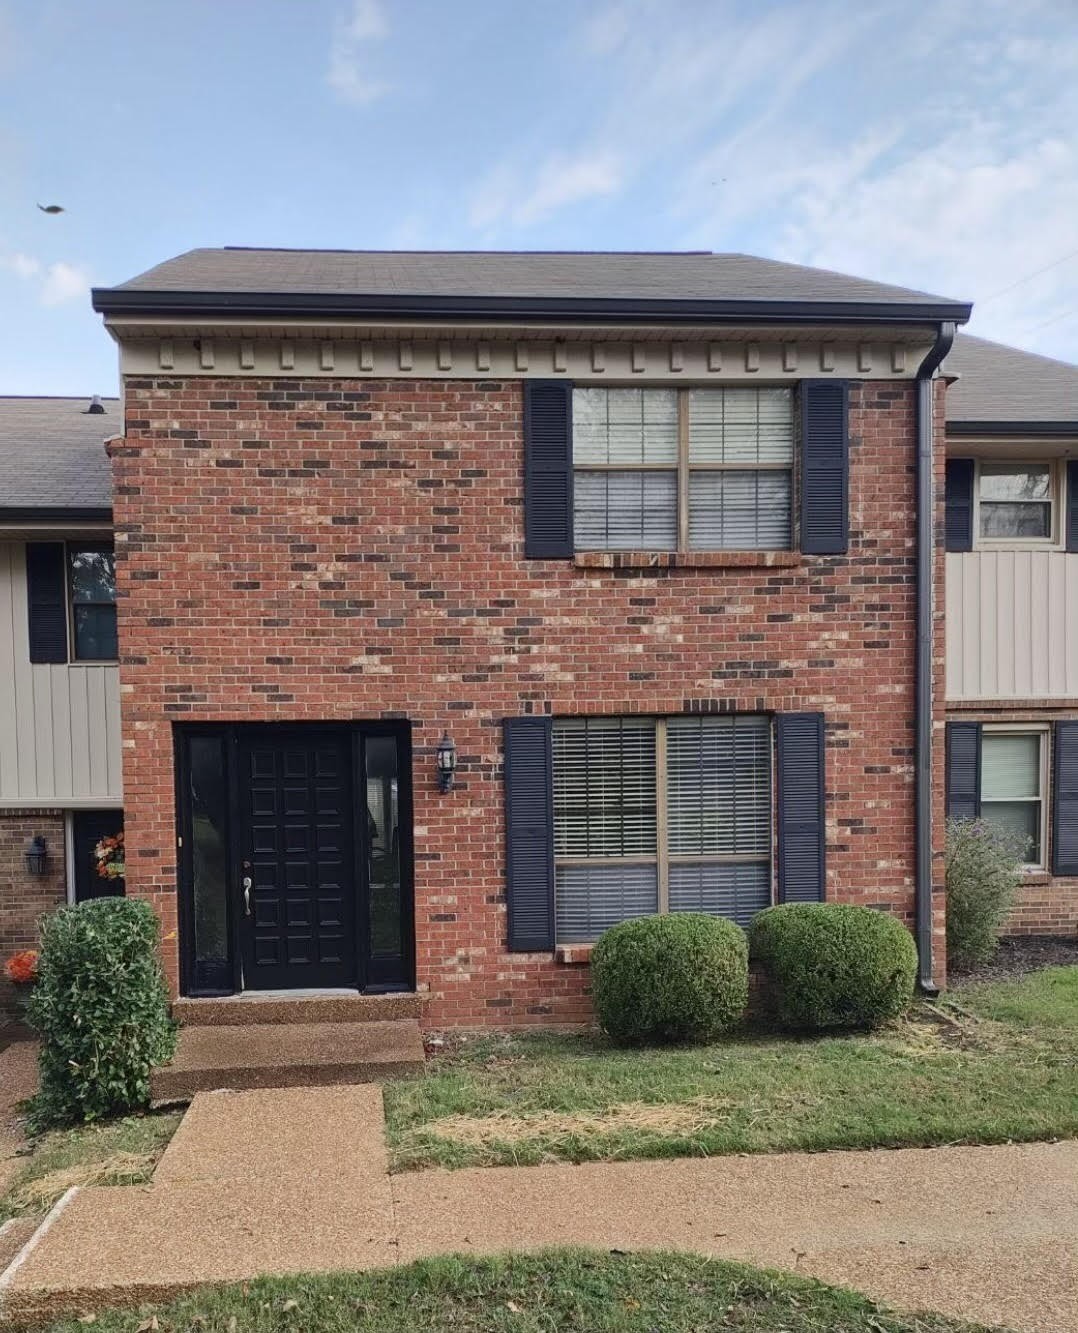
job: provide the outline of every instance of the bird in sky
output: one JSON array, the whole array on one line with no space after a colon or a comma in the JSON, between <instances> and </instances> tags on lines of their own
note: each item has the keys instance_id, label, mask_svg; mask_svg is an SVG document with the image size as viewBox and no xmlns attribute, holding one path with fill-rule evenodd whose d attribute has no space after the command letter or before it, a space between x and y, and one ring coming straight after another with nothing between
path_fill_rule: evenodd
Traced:
<instances>
[{"instance_id":1,"label":"bird in sky","mask_svg":"<svg viewBox=\"0 0 1078 1333\"><path fill-rule=\"evenodd\" d=\"M51 215L59 214L65 211L63 207L57 204L42 205L38 202L37 208L44 213Z\"/></svg>"}]
</instances>

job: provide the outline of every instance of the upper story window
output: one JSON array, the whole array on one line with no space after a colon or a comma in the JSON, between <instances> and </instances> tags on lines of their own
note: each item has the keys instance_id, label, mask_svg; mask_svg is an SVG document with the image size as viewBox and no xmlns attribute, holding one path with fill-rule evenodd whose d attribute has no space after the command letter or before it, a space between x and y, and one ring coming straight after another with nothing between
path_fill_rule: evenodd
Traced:
<instances>
[{"instance_id":1,"label":"upper story window","mask_svg":"<svg viewBox=\"0 0 1078 1333\"><path fill-rule=\"evenodd\" d=\"M794 419L793 393L789 388L720 388L692 389L578 388L573 391L574 527L576 549L700 551L765 549L786 550L792 547Z\"/></svg>"},{"instance_id":2,"label":"upper story window","mask_svg":"<svg viewBox=\"0 0 1078 1333\"><path fill-rule=\"evenodd\" d=\"M980 461L977 470L978 484L977 488L978 538L981 543L1004 542L1055 542L1058 538L1058 468L1049 462L998 462Z\"/></svg>"},{"instance_id":3,"label":"upper story window","mask_svg":"<svg viewBox=\"0 0 1078 1333\"><path fill-rule=\"evenodd\" d=\"M71 659L77 661L115 661L118 657L114 548L109 544L84 545L69 544L68 549L68 581L71 621Z\"/></svg>"}]
</instances>

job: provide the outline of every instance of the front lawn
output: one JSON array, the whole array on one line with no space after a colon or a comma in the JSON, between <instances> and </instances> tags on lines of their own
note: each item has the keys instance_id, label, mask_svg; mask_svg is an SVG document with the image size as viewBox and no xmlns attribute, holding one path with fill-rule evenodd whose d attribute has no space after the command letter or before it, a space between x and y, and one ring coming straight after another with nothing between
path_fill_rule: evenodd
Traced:
<instances>
[{"instance_id":1,"label":"front lawn","mask_svg":"<svg viewBox=\"0 0 1078 1333\"><path fill-rule=\"evenodd\" d=\"M1078 967L1047 968L1016 981L963 986L934 1004L918 1003L908 1019L880 1033L803 1040L750 1032L707 1047L618 1050L594 1034L483 1037L452 1044L429 1064L425 1078L385 1085L388 1136L395 1169L696 1155L1024 1141L1078 1136Z\"/></svg>"},{"instance_id":2,"label":"front lawn","mask_svg":"<svg viewBox=\"0 0 1078 1333\"><path fill-rule=\"evenodd\" d=\"M13 1216L45 1212L73 1185L131 1185L149 1180L157 1162L181 1120L179 1113L130 1116L112 1121L47 1133L29 1144L24 1165L0 1200L0 1224Z\"/></svg>"},{"instance_id":3,"label":"front lawn","mask_svg":"<svg viewBox=\"0 0 1078 1333\"><path fill-rule=\"evenodd\" d=\"M491 1259L439 1258L381 1272L257 1280L234 1286L205 1289L167 1306L98 1315L92 1326L99 1333L188 1333L404 1333L441 1333L448 1329L469 1333L549 1333L553 1330L587 1330L591 1333L695 1333L707 1329L736 1329L744 1333L988 1333L982 1327L932 1314L895 1314L856 1294L808 1280L683 1254L616 1254L561 1250L530 1256ZM53 1324L48 1333L82 1333L86 1322L73 1320Z\"/></svg>"}]
</instances>

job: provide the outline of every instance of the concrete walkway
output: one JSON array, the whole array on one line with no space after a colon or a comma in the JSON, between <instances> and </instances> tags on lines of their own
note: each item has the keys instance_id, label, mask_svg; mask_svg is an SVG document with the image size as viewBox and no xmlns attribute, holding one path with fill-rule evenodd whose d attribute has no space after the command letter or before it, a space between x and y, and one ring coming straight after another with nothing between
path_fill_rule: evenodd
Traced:
<instances>
[{"instance_id":1,"label":"concrete walkway","mask_svg":"<svg viewBox=\"0 0 1078 1333\"><path fill-rule=\"evenodd\" d=\"M19 1103L31 1096L37 1090L37 1046L35 1042L19 1041L7 1046L0 1052L0 1194L6 1189L8 1183L23 1164L17 1153L26 1144L18 1109Z\"/></svg>"},{"instance_id":2,"label":"concrete walkway","mask_svg":"<svg viewBox=\"0 0 1078 1333\"><path fill-rule=\"evenodd\" d=\"M387 1174L380 1089L368 1086L203 1094L197 1097L148 1186L72 1190L0 1280L0 1315L18 1321L165 1296L199 1283L278 1273L374 1268L443 1252L483 1253L568 1244L624 1249L673 1248L785 1268L851 1286L899 1307L930 1309L1037 1333L1073 1333L1078 1326L1078 1143L759 1157Z\"/></svg>"}]
</instances>

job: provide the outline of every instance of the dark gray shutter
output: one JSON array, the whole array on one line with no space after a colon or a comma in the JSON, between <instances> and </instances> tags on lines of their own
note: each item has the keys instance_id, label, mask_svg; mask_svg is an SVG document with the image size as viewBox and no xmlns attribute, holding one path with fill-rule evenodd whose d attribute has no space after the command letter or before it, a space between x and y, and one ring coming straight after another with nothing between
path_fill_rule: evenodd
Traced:
<instances>
[{"instance_id":1,"label":"dark gray shutter","mask_svg":"<svg viewBox=\"0 0 1078 1333\"><path fill-rule=\"evenodd\" d=\"M1055 875L1078 875L1078 720L1058 721L1053 729L1052 866Z\"/></svg>"},{"instance_id":2,"label":"dark gray shutter","mask_svg":"<svg viewBox=\"0 0 1078 1333\"><path fill-rule=\"evenodd\" d=\"M779 902L806 902L823 901L825 897L825 739L824 715L819 713L788 713L777 715L778 895Z\"/></svg>"},{"instance_id":3,"label":"dark gray shutter","mask_svg":"<svg viewBox=\"0 0 1078 1333\"><path fill-rule=\"evenodd\" d=\"M1068 460L1066 470L1066 494L1065 537L1067 552L1078 552L1078 461Z\"/></svg>"},{"instance_id":4,"label":"dark gray shutter","mask_svg":"<svg viewBox=\"0 0 1078 1333\"><path fill-rule=\"evenodd\" d=\"M946 463L945 534L945 546L947 551L971 551L973 544L973 515L974 459L948 459Z\"/></svg>"},{"instance_id":5,"label":"dark gray shutter","mask_svg":"<svg viewBox=\"0 0 1078 1333\"><path fill-rule=\"evenodd\" d=\"M58 542L37 542L26 544L26 557L29 647L30 662L35 663L65 663L68 659L68 634L64 543Z\"/></svg>"},{"instance_id":6,"label":"dark gray shutter","mask_svg":"<svg viewBox=\"0 0 1078 1333\"><path fill-rule=\"evenodd\" d=\"M562 381L526 381L524 385L524 432L525 454L524 488L525 510L525 556L529 558L570 558L573 553L572 391L572 384Z\"/></svg>"},{"instance_id":7,"label":"dark gray shutter","mask_svg":"<svg viewBox=\"0 0 1078 1333\"><path fill-rule=\"evenodd\" d=\"M972 819L980 816L981 756L982 725L975 722L947 722L946 727L946 753L945 786L946 812L949 817Z\"/></svg>"},{"instance_id":8,"label":"dark gray shutter","mask_svg":"<svg viewBox=\"0 0 1078 1333\"><path fill-rule=\"evenodd\" d=\"M554 883L551 719L542 717L518 717L504 720L508 934L508 948L513 951L546 951L554 948Z\"/></svg>"},{"instance_id":9,"label":"dark gray shutter","mask_svg":"<svg viewBox=\"0 0 1078 1333\"><path fill-rule=\"evenodd\" d=\"M810 554L845 554L848 548L848 500L849 478L848 421L848 384L844 381L808 381L801 384L801 551Z\"/></svg>"}]
</instances>

